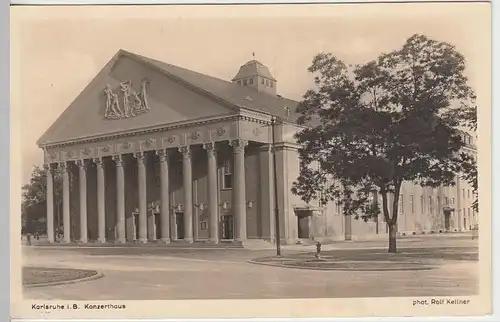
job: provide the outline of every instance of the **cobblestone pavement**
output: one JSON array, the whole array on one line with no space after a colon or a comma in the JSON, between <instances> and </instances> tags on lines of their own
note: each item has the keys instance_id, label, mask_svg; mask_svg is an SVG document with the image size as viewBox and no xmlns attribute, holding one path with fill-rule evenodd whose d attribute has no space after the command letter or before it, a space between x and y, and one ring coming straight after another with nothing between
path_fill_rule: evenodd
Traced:
<instances>
[{"instance_id":1,"label":"cobblestone pavement","mask_svg":"<svg viewBox=\"0 0 500 322\"><path fill-rule=\"evenodd\" d=\"M236 299L271 298L351 297L416 296L437 296L472 295L478 292L477 242L465 237L426 237L400 239L399 246L403 253L405 248L418 247L419 251L439 262L440 266L436 269L421 271L316 271L256 265L247 263L249 259L273 255L273 250L252 251L241 249L226 250L222 249L120 248L82 248L78 249L42 248L33 247L24 249L24 263L29 266L62 267L99 270L106 275L101 279L83 283L24 290L25 298L38 299L92 300L150 300L173 299ZM352 258L373 260L384 246L383 241L377 242L338 243L328 248L335 255L335 249ZM311 247L299 247L284 248L285 255L301 250L312 251Z\"/></svg>"}]
</instances>

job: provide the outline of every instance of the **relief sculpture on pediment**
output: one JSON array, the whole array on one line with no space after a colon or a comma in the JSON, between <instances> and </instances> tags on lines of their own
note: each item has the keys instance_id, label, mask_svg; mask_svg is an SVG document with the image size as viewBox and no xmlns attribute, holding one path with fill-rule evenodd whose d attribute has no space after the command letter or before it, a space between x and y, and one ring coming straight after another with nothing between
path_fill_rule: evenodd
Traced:
<instances>
[{"instance_id":1,"label":"relief sculpture on pediment","mask_svg":"<svg viewBox=\"0 0 500 322\"><path fill-rule=\"evenodd\" d=\"M142 81L140 93L135 91L132 86L132 82L129 80L120 82L119 90L113 90L110 85L107 85L104 91L106 99L105 113L104 115L105 119L111 120L124 119L140 115L150 111L147 102L147 80Z\"/></svg>"}]
</instances>

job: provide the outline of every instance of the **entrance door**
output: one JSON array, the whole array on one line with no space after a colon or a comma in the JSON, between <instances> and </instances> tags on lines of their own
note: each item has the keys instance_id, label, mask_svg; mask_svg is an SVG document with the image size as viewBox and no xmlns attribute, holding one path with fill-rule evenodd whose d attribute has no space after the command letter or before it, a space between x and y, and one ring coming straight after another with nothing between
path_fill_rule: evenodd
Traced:
<instances>
[{"instance_id":1,"label":"entrance door","mask_svg":"<svg viewBox=\"0 0 500 322\"><path fill-rule=\"evenodd\" d=\"M182 212L179 212L175 213L176 226L177 234L177 239L184 239L184 217L183 219L184 214Z\"/></svg>"},{"instance_id":2,"label":"entrance door","mask_svg":"<svg viewBox=\"0 0 500 322\"><path fill-rule=\"evenodd\" d=\"M309 237L309 216L305 215L299 215L298 218L298 238L303 239L308 239Z\"/></svg>"},{"instance_id":3,"label":"entrance door","mask_svg":"<svg viewBox=\"0 0 500 322\"><path fill-rule=\"evenodd\" d=\"M446 211L444 213L444 218L445 230L450 230L450 212Z\"/></svg>"},{"instance_id":4,"label":"entrance door","mask_svg":"<svg viewBox=\"0 0 500 322\"><path fill-rule=\"evenodd\" d=\"M162 235L161 232L161 218L160 213L154 213L155 232L155 233L157 241L159 238L160 240Z\"/></svg>"},{"instance_id":5,"label":"entrance door","mask_svg":"<svg viewBox=\"0 0 500 322\"><path fill-rule=\"evenodd\" d=\"M221 225L221 239L225 239L227 240L234 239L233 228L233 216L231 215L224 215L222 216Z\"/></svg>"}]
</instances>

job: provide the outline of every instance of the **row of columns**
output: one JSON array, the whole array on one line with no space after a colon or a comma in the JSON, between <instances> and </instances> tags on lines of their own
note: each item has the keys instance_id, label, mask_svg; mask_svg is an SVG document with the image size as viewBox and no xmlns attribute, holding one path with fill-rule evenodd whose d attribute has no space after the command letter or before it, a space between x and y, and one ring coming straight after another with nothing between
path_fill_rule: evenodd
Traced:
<instances>
[{"instance_id":1,"label":"row of columns","mask_svg":"<svg viewBox=\"0 0 500 322\"><path fill-rule=\"evenodd\" d=\"M235 240L246 240L246 214L245 167L244 163L245 155L245 147L249 142L238 139L230 141L234 154L233 191L232 209L235 221ZM219 212L216 151L215 142L203 144L203 148L207 151L207 171L209 226L209 240L217 244L219 240ZM183 146L178 149L182 156L182 162L184 201L184 241L193 243L193 204L191 146ZM169 168L168 149L156 150L160 163L160 191L161 241L170 242ZM122 155L115 155L111 158L115 161L116 171L116 207L117 219L116 226L118 242L122 243L126 241L125 186L125 175ZM146 170L143 151L134 154L138 169L138 191L139 229L138 240L143 243L148 241ZM96 164L97 171L97 190L98 242L106 242L105 211L105 177L102 157L91 160ZM80 229L80 242L84 243L88 242L87 229L87 176L85 160L77 160L76 163L79 167ZM63 195L63 241L68 244L71 240L70 229L70 192L67 162L60 162L59 166L62 173ZM54 220L53 179L49 164L47 167L47 231L49 242L54 242ZM150 239L155 237L149 235Z\"/></svg>"}]
</instances>

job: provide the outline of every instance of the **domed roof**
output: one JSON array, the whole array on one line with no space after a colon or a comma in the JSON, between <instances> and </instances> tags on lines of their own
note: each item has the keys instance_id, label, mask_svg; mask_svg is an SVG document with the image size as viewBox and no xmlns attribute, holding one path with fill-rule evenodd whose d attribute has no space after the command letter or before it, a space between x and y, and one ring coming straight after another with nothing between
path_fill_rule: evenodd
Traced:
<instances>
[{"instance_id":1,"label":"domed roof","mask_svg":"<svg viewBox=\"0 0 500 322\"><path fill-rule=\"evenodd\" d=\"M260 76L271 80L276 81L272 75L267 67L258 61L256 60L251 60L241 66L237 74L232 80L234 81L239 79L246 78L254 76Z\"/></svg>"}]
</instances>

